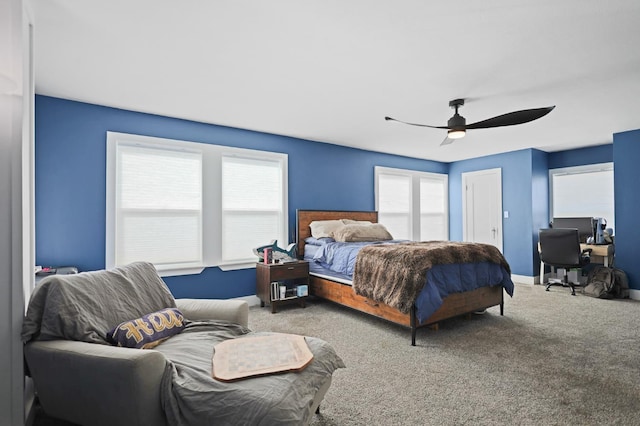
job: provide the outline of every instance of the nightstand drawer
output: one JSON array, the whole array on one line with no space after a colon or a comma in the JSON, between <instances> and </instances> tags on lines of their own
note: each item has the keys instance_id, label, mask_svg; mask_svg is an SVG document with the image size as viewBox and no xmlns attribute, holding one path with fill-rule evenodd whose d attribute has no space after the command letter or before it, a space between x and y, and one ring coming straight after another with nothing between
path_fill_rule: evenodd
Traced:
<instances>
[{"instance_id":1,"label":"nightstand drawer","mask_svg":"<svg viewBox=\"0 0 640 426\"><path fill-rule=\"evenodd\" d=\"M283 279L290 279L302 277L306 277L308 275L309 267L307 262L299 262L297 263L274 265L270 265L270 275L271 281L275 281Z\"/></svg>"}]
</instances>

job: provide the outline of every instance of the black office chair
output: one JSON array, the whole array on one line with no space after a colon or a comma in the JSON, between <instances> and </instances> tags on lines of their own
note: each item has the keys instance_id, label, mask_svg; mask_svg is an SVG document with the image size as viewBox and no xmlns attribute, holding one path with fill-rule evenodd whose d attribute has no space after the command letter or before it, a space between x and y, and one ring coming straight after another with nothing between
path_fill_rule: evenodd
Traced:
<instances>
[{"instance_id":1,"label":"black office chair","mask_svg":"<svg viewBox=\"0 0 640 426\"><path fill-rule=\"evenodd\" d=\"M548 282L546 289L548 291L551 286L556 285L569 286L571 289L571 294L575 296L575 289L576 285L568 281L568 272L570 268L581 268L590 262L590 257L591 249L581 250L578 229L570 228L554 228L550 229L540 229L539 233L540 251L540 257L542 262L551 266L559 268L564 268L564 274L562 282Z\"/></svg>"}]
</instances>

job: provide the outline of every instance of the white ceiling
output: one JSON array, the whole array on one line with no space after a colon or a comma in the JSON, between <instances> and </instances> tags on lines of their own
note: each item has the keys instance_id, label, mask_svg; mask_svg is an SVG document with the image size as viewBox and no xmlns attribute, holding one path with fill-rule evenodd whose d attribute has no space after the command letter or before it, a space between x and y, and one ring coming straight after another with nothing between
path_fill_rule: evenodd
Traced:
<instances>
[{"instance_id":1,"label":"white ceiling","mask_svg":"<svg viewBox=\"0 0 640 426\"><path fill-rule=\"evenodd\" d=\"M613 133L640 128L640 0L461 0L453 1L401 0L208 0L34 0L36 90L38 94L372 150L446 162L527 148L551 151L611 143ZM557 105L555 111L536 121L512 127L467 131L467 137L441 148L446 131L384 121L386 115L405 121L444 126L453 112L447 103L456 97L468 100L460 112L470 123L515 110Z\"/></svg>"}]
</instances>

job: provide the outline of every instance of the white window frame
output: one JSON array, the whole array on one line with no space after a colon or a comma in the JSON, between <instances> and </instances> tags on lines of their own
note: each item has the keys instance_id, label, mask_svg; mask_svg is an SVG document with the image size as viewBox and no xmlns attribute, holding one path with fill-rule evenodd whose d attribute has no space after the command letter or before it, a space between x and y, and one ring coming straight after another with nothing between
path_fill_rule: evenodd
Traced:
<instances>
[{"instance_id":1,"label":"white window frame","mask_svg":"<svg viewBox=\"0 0 640 426\"><path fill-rule=\"evenodd\" d=\"M553 190L554 184L553 180L555 176L574 174L585 174L599 172L610 171L613 175L614 165L612 161L607 163L601 163L586 165L568 167L552 169L549 170L549 221L553 220L554 216L554 194ZM597 196L597 194L593 194L590 188L584 188L584 192L580 194L582 197L593 196ZM606 217L608 222L607 227L614 227L615 223L615 217ZM614 214L615 214L615 200L611 207ZM588 213L579 217L586 217L593 213ZM611 194L613 198L614 196L613 192ZM611 190L613 191L613 184Z\"/></svg>"},{"instance_id":2,"label":"white window frame","mask_svg":"<svg viewBox=\"0 0 640 426\"><path fill-rule=\"evenodd\" d=\"M443 215L443 221L444 233L447 241L449 238L449 220L448 183L448 175L444 174L403 169L392 168L380 166L375 166L374 170L375 178L374 188L375 192L375 210L379 211L380 202L379 197L379 179L380 175L393 175L407 177L411 178L411 196L410 229L411 239L419 242L421 234L420 181L423 179L433 180L442 183L445 189L444 194L445 198L444 202L445 208Z\"/></svg>"},{"instance_id":3,"label":"white window frame","mask_svg":"<svg viewBox=\"0 0 640 426\"><path fill-rule=\"evenodd\" d=\"M119 144L133 144L152 148L185 150L203 153L202 178L203 195L202 200L202 264L166 266L157 268L161 276L169 276L198 274L208 267L218 267L223 270L233 270L255 267L256 258L248 247L246 259L230 261L222 258L222 194L221 179L222 157L231 156L278 162L281 166L282 198L281 204L282 218L281 235L274 235L273 239L286 246L288 239L288 160L287 154L231 147L195 142L112 132L107 132L106 244L105 264L108 269L115 266L116 236L116 149Z\"/></svg>"}]
</instances>

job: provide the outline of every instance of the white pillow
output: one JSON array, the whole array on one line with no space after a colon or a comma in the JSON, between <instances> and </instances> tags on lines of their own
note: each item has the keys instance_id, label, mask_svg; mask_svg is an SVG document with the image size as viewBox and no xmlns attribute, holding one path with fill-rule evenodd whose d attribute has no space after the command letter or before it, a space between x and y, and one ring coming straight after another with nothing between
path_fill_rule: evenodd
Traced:
<instances>
[{"instance_id":1,"label":"white pillow","mask_svg":"<svg viewBox=\"0 0 640 426\"><path fill-rule=\"evenodd\" d=\"M381 241L393 240L393 238L386 228L382 224L376 223L374 224L365 225L359 224L351 224L345 225L341 228L335 231L333 237L336 241L345 242Z\"/></svg>"},{"instance_id":2,"label":"white pillow","mask_svg":"<svg viewBox=\"0 0 640 426\"><path fill-rule=\"evenodd\" d=\"M324 220L322 221L312 221L309 225L311 229L311 235L315 238L325 238L327 237L334 238L334 232L340 228L345 226L341 220Z\"/></svg>"},{"instance_id":3,"label":"white pillow","mask_svg":"<svg viewBox=\"0 0 640 426\"><path fill-rule=\"evenodd\" d=\"M349 219L341 219L341 220L345 225L350 224L370 225L373 223L369 221L360 221Z\"/></svg>"}]
</instances>

